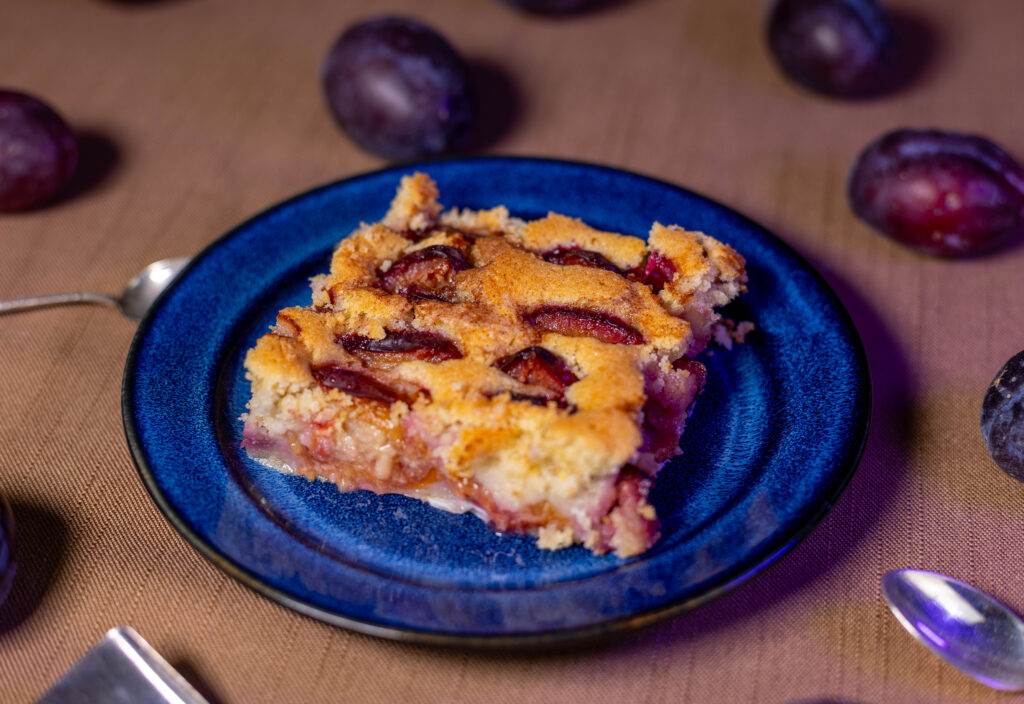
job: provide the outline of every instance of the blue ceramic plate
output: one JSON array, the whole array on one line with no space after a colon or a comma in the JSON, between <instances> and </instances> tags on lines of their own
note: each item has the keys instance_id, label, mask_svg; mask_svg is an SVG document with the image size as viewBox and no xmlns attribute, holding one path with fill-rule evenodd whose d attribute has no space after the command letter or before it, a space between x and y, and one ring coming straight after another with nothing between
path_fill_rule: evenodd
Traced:
<instances>
[{"instance_id":1,"label":"blue ceramic plate","mask_svg":"<svg viewBox=\"0 0 1024 704\"><path fill-rule=\"evenodd\" d=\"M145 486L168 519L195 548L226 572L266 596L318 619L372 634L422 642L507 645L593 638L645 624L703 603L753 575L790 548L828 512L854 471L866 438L869 410L868 370L857 333L833 292L799 256L761 227L723 207L676 186L621 171L584 164L523 158L480 158L420 165L437 180L445 204L476 208L505 204L515 215L535 219L551 210L583 218L597 228L645 236L653 220L701 229L731 244L748 259L749 292L730 313L758 326L745 345L704 353L710 379L685 432L682 455L663 469L651 497L663 522L663 538L640 558L597 557L579 547L555 552L539 551L529 538L496 534L473 516L448 514L402 497L340 492L332 485L277 473L253 462L239 448L242 415L249 391L242 364L245 351L268 329L280 307L310 303L309 277L328 270L332 247L362 222L381 218L401 177L416 167L393 168L341 181L293 198L239 226L203 251L160 300L137 331L124 372L123 415L128 440Z\"/></svg>"}]
</instances>

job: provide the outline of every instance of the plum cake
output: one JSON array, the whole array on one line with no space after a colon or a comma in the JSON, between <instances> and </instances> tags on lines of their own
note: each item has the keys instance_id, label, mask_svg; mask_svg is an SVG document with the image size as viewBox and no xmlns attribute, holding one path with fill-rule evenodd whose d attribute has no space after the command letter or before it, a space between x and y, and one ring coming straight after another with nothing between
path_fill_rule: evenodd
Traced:
<instances>
[{"instance_id":1,"label":"plum cake","mask_svg":"<svg viewBox=\"0 0 1024 704\"><path fill-rule=\"evenodd\" d=\"M654 223L647 239L597 230L578 219L554 213L530 222L512 216L503 205L486 210L442 209L436 184L424 173L404 176L384 220L360 228L336 247L328 273L312 279L312 305L281 309L274 325L246 355L245 366L252 393L244 420L243 447L253 459L276 469L333 482L341 489L403 494L452 512L471 511L498 531L533 535L542 549L557 549L579 543L597 554L637 555L652 546L659 536L659 522L647 494L661 465L678 453L683 424L706 381L705 367L693 358L714 338L729 343L738 331L715 311L745 290L745 261L736 251L706 234Z\"/></svg>"}]
</instances>

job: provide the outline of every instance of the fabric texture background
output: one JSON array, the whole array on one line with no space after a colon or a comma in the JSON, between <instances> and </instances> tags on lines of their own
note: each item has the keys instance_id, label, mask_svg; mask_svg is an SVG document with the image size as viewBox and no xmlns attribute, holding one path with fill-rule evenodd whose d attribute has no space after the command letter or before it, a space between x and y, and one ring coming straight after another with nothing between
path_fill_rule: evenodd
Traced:
<instances>
[{"instance_id":1,"label":"fabric texture background","mask_svg":"<svg viewBox=\"0 0 1024 704\"><path fill-rule=\"evenodd\" d=\"M956 262L925 258L881 238L852 216L845 197L845 175L860 149L884 131L910 125L982 133L1024 158L1024 93L1019 91L1024 5L1016 0L905 0L891 5L922 65L913 80L886 98L849 103L810 95L781 77L762 39L767 3L743 0L626 0L577 18L553 19L523 15L497 0L296 0L32 0L0 0L0 85L37 94L55 106L82 136L83 165L67 197L39 211L0 215L0 299L73 289L114 292L151 260L195 252L240 221L304 189L383 165L348 141L333 123L320 92L318 64L337 34L357 19L384 12L417 16L441 31L476 68L488 118L477 152L563 157L617 166L678 183L727 204L767 226L818 267L847 306L865 342L873 378L873 427L860 468L836 508L810 536L767 572L703 608L606 645L547 653L487 653L404 645L333 628L280 607L228 578L192 550L164 519L145 492L126 447L120 416L121 371L135 326L110 310L82 306L0 317L0 491L12 504L19 537L19 572L0 614L0 702L33 702L112 625L129 623L214 702L574 702L854 704L1008 701L946 666L909 637L889 614L878 589L884 571L906 566L939 570L978 585L1024 612L1020 537L1024 532L1024 488L1000 472L987 455L977 426L981 399L995 372L1024 345L1024 239L989 255Z\"/></svg>"}]
</instances>

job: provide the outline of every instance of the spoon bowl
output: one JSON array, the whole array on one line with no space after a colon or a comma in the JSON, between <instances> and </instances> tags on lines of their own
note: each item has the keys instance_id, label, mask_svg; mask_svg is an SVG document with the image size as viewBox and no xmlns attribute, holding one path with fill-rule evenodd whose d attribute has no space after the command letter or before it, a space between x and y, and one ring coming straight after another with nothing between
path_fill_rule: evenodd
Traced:
<instances>
[{"instance_id":1,"label":"spoon bowl","mask_svg":"<svg viewBox=\"0 0 1024 704\"><path fill-rule=\"evenodd\" d=\"M117 309L126 317L135 321L141 320L156 299L190 261L191 257L176 257L157 261L150 264L132 278L119 296L88 292L73 292L15 299L7 301L0 301L0 314L20 312L42 308L75 304L100 304Z\"/></svg>"},{"instance_id":2,"label":"spoon bowl","mask_svg":"<svg viewBox=\"0 0 1024 704\"><path fill-rule=\"evenodd\" d=\"M1024 691L1024 621L1010 609L992 597L969 585L942 574L920 570L904 569L890 572L883 576L881 585L883 595L896 618L915 638L947 662L981 683L998 690L1009 691Z\"/></svg>"},{"instance_id":3,"label":"spoon bowl","mask_svg":"<svg viewBox=\"0 0 1024 704\"><path fill-rule=\"evenodd\" d=\"M119 308L123 315L133 320L141 320L157 298L191 259L190 257L180 257L156 261L146 267L130 280L123 290L119 300Z\"/></svg>"}]
</instances>

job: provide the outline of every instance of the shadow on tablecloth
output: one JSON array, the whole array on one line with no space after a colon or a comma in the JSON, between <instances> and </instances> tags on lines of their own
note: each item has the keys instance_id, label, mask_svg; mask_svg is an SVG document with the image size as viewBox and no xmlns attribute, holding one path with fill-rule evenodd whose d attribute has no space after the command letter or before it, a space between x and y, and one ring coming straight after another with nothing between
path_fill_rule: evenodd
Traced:
<instances>
[{"instance_id":1,"label":"shadow on tablecloth","mask_svg":"<svg viewBox=\"0 0 1024 704\"><path fill-rule=\"evenodd\" d=\"M55 582L62 564L68 541L68 526L64 519L53 509L28 501L21 500L16 496L9 497L14 518L16 567L13 584L5 602L0 607L0 637L16 629L34 613L45 598L50 586Z\"/></svg>"}]
</instances>

